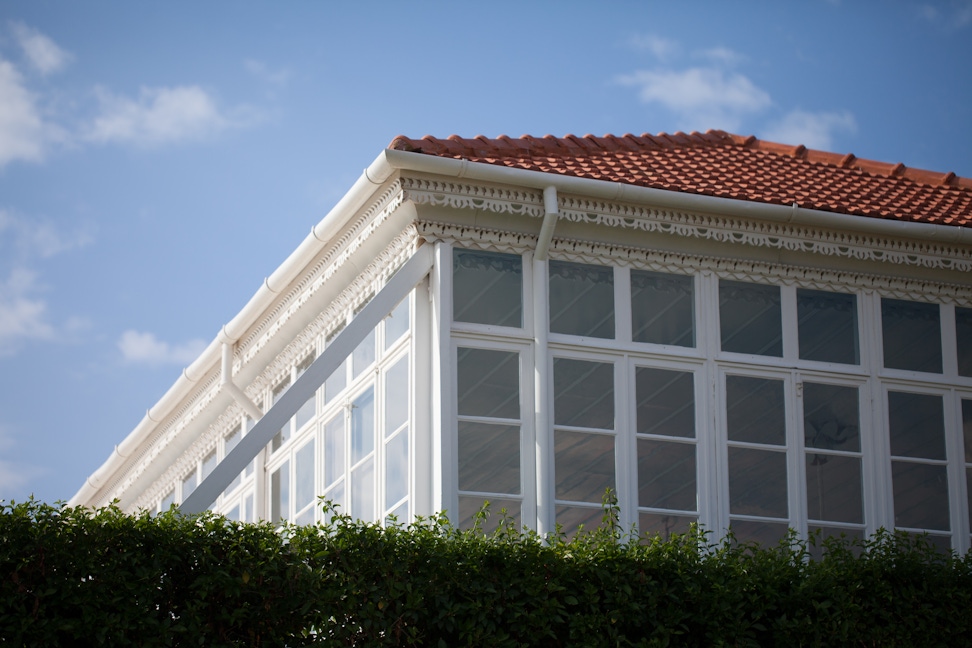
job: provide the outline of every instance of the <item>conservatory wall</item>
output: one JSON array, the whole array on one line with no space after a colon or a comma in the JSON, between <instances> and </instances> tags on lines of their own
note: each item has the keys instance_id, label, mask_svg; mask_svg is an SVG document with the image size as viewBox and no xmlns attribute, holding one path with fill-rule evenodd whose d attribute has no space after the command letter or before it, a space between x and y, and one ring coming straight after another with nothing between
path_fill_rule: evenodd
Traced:
<instances>
[{"instance_id":1,"label":"conservatory wall","mask_svg":"<svg viewBox=\"0 0 972 648\"><path fill-rule=\"evenodd\" d=\"M916 288L932 295L949 293L891 277L798 269L763 263L713 262L682 255L678 264L646 250L602 257L553 249L549 260L535 261L531 252L467 240L439 242L440 286L452 324L442 343L444 384L450 383L453 397L443 428L445 466L443 504L466 527L487 500L494 525L502 510L524 526L546 532L560 526L568 536L599 523L606 491L616 496L622 524L643 534L682 532L694 521L720 534L730 527L738 539L776 542L791 526L800 534L864 536L882 527L927 533L936 546L969 549L972 482L972 307L950 299L914 298Z\"/></svg>"}]
</instances>

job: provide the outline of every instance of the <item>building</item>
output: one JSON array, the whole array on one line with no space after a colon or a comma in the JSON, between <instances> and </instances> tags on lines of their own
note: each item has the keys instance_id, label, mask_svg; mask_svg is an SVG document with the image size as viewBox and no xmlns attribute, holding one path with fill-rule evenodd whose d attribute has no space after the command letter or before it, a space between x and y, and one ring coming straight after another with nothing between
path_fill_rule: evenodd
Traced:
<instances>
[{"instance_id":1,"label":"building","mask_svg":"<svg viewBox=\"0 0 972 648\"><path fill-rule=\"evenodd\" d=\"M323 494L359 519L404 521L443 510L464 526L486 498L528 527L544 532L598 523L606 488L616 493L622 523L646 533L680 531L696 519L718 534L731 526L740 538L773 541L788 529L863 537L882 527L927 532L938 546L969 550L972 486L972 180L711 131L703 134L394 140L73 498L73 504L102 505L117 498L124 509L214 508L234 518L313 521L324 515L315 497Z\"/></svg>"}]
</instances>

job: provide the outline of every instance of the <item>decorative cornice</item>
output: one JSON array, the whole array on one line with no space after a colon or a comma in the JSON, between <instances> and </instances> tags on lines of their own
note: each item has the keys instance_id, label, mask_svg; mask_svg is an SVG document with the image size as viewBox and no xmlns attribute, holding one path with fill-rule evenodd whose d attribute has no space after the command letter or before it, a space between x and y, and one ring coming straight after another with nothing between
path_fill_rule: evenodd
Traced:
<instances>
[{"instance_id":1,"label":"decorative cornice","mask_svg":"<svg viewBox=\"0 0 972 648\"><path fill-rule=\"evenodd\" d=\"M829 291L873 290L885 296L918 301L932 300L972 307L972 285L946 283L821 268L710 256L558 238L554 238L549 251L550 258L592 264L605 264L671 273L690 274L707 271L724 278L755 282L768 282ZM537 237L531 235L434 222L420 221L416 225L420 236L429 241L451 241L465 247L502 252L519 253L534 246Z\"/></svg>"},{"instance_id":2,"label":"decorative cornice","mask_svg":"<svg viewBox=\"0 0 972 648\"><path fill-rule=\"evenodd\" d=\"M781 223L613 203L566 195L560 195L560 217L568 221L745 245L902 265L966 272L972 270L972 249L965 247ZM418 178L402 178L402 184L408 198L419 204L483 210L497 213L516 214L539 218L544 214L542 191L514 189Z\"/></svg>"}]
</instances>

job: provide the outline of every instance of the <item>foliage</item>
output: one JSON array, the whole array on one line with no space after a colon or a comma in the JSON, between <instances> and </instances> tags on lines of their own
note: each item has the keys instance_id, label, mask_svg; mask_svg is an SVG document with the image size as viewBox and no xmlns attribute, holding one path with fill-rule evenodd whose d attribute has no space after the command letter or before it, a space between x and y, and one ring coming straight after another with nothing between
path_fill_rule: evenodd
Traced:
<instances>
[{"instance_id":1,"label":"foliage","mask_svg":"<svg viewBox=\"0 0 972 648\"><path fill-rule=\"evenodd\" d=\"M861 646L970 645L972 625L972 558L941 555L921 538L882 532L861 544L828 541L820 559L810 559L811 547L792 536L778 546L765 548L737 544L730 538L716 544L698 529L684 536L637 541L619 528L615 509L608 505L602 525L569 541L561 532L546 538L516 530L511 519L501 519L495 532L457 531L442 517L420 520L408 526L364 524L330 510L330 524L304 527L233 523L211 513L189 517L178 513L126 515L113 507L95 511L30 502L0 505L0 645L33 646L84 645L166 646L171 645L527 646Z\"/></svg>"}]
</instances>

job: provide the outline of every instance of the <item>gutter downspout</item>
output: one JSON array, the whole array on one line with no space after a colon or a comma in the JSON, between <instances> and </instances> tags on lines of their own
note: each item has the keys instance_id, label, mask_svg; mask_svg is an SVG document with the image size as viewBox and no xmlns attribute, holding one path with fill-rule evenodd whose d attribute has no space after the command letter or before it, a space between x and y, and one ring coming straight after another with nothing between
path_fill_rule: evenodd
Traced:
<instances>
[{"instance_id":1,"label":"gutter downspout","mask_svg":"<svg viewBox=\"0 0 972 648\"><path fill-rule=\"evenodd\" d=\"M260 420L264 413L250 400L242 389L232 381L232 363L233 345L227 342L222 342L222 349L221 378L221 386L244 410L255 422Z\"/></svg>"},{"instance_id":2,"label":"gutter downspout","mask_svg":"<svg viewBox=\"0 0 972 648\"><path fill-rule=\"evenodd\" d=\"M550 378L548 351L548 302L547 264L548 252L559 213L557 188L551 185L544 188L544 199L545 213L533 258L533 274L534 370L534 423L536 478L536 526L538 534L543 537L554 530L553 481L553 443L550 413L547 406Z\"/></svg>"}]
</instances>

